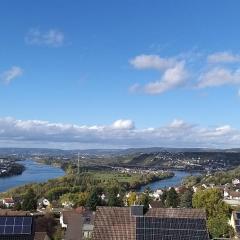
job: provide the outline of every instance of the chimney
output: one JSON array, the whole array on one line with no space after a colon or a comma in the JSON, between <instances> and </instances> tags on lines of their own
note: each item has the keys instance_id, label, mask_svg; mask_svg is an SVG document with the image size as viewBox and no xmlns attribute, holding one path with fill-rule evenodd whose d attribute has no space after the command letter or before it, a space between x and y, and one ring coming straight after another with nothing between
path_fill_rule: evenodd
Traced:
<instances>
[{"instance_id":1,"label":"chimney","mask_svg":"<svg viewBox=\"0 0 240 240\"><path fill-rule=\"evenodd\" d=\"M142 210L144 210L144 206L142 205L133 205L129 208L131 208L131 216L143 216L144 211Z\"/></svg>"}]
</instances>

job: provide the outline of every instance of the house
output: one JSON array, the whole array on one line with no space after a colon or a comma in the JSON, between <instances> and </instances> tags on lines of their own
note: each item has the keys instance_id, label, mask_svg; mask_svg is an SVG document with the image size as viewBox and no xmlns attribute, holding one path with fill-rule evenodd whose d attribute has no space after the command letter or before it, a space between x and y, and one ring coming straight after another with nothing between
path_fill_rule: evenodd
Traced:
<instances>
[{"instance_id":1,"label":"house","mask_svg":"<svg viewBox=\"0 0 240 240\"><path fill-rule=\"evenodd\" d=\"M7 208L11 208L14 207L15 202L14 202L13 198L4 198L2 201L3 205Z\"/></svg>"},{"instance_id":2,"label":"house","mask_svg":"<svg viewBox=\"0 0 240 240\"><path fill-rule=\"evenodd\" d=\"M236 211L233 211L231 217L230 224L233 228L237 237L240 238L240 212Z\"/></svg>"},{"instance_id":3,"label":"house","mask_svg":"<svg viewBox=\"0 0 240 240\"><path fill-rule=\"evenodd\" d=\"M91 238L94 226L94 216L95 216L93 212L85 209L86 208L77 208L77 209L65 211L62 212L60 218L60 222L61 226L65 229L65 235L64 239L67 240L78 240L87 239Z\"/></svg>"},{"instance_id":4,"label":"house","mask_svg":"<svg viewBox=\"0 0 240 240\"><path fill-rule=\"evenodd\" d=\"M96 211L93 234L93 240L103 240L107 239L122 240L128 239L129 240L135 240L148 239L155 240L180 239L179 236L181 236L181 240L208 240L209 238L208 231L206 225L206 214L204 210L198 209L189 209L167 208L150 208L144 215L143 206L132 206L130 207L98 207Z\"/></svg>"},{"instance_id":5,"label":"house","mask_svg":"<svg viewBox=\"0 0 240 240\"><path fill-rule=\"evenodd\" d=\"M41 199L38 199L37 203L39 208L45 208L49 206L50 206L50 201L48 199L44 198L39 198Z\"/></svg>"},{"instance_id":6,"label":"house","mask_svg":"<svg viewBox=\"0 0 240 240\"><path fill-rule=\"evenodd\" d=\"M229 189L224 189L223 194L224 198L228 198L229 196Z\"/></svg>"},{"instance_id":7,"label":"house","mask_svg":"<svg viewBox=\"0 0 240 240\"><path fill-rule=\"evenodd\" d=\"M153 197L155 200L160 199L161 195L163 194L163 190L159 189L158 189L152 193L149 194L149 196Z\"/></svg>"},{"instance_id":8,"label":"house","mask_svg":"<svg viewBox=\"0 0 240 240\"><path fill-rule=\"evenodd\" d=\"M229 199L238 200L240 199L240 192L234 191L228 191L229 196L228 197Z\"/></svg>"},{"instance_id":9,"label":"house","mask_svg":"<svg viewBox=\"0 0 240 240\"><path fill-rule=\"evenodd\" d=\"M164 204L160 201L150 201L149 206L149 208L159 208L164 207Z\"/></svg>"},{"instance_id":10,"label":"house","mask_svg":"<svg viewBox=\"0 0 240 240\"><path fill-rule=\"evenodd\" d=\"M236 178L234 179L232 179L232 183L233 185L237 185L240 184L240 180Z\"/></svg>"}]
</instances>

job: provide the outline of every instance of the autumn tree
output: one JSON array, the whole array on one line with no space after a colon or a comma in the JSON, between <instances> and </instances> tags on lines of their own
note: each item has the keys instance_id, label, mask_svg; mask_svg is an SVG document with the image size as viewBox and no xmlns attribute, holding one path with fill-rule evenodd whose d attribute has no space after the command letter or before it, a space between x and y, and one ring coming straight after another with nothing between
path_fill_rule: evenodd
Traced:
<instances>
[{"instance_id":1,"label":"autumn tree","mask_svg":"<svg viewBox=\"0 0 240 240\"><path fill-rule=\"evenodd\" d=\"M196 192L193 196L193 201L192 199L193 207L198 208L203 208L206 210L208 221L207 219L208 228L210 233L213 238L224 237L226 237L230 235L231 229L228 223L229 216L230 210L229 206L222 200L223 198L221 191L218 189L214 188L212 189L200 190Z\"/></svg>"}]
</instances>

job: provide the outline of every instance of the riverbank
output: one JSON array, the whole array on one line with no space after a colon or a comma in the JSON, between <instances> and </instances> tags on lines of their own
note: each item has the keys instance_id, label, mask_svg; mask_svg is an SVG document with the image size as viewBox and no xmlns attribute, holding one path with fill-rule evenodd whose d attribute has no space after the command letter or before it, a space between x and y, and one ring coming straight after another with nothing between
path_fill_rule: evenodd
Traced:
<instances>
[{"instance_id":1,"label":"riverbank","mask_svg":"<svg viewBox=\"0 0 240 240\"><path fill-rule=\"evenodd\" d=\"M65 175L65 172L60 168L55 167L48 165L41 164L31 160L23 160L25 161L20 161L19 163L24 166L25 170L23 171L21 175L8 176L3 178L0 178L0 192L5 192L13 188L27 184L34 183L38 183L45 182L51 179L57 178Z\"/></svg>"},{"instance_id":2,"label":"riverbank","mask_svg":"<svg viewBox=\"0 0 240 240\"><path fill-rule=\"evenodd\" d=\"M184 171L180 170L182 171L173 171L174 175L174 176L170 178L157 181L153 182L143 186L139 189L139 192L143 192L145 189L146 188L151 188L152 190L156 190L161 188L162 189L171 187L180 186L182 183L183 179L184 179L189 176L194 176L202 174L199 172L194 172Z\"/></svg>"}]
</instances>

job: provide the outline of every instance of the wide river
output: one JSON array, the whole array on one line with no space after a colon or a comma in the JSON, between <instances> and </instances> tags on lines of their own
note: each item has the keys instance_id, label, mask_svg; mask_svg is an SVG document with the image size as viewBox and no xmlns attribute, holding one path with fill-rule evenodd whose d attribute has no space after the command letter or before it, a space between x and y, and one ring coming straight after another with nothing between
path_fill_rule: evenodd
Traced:
<instances>
[{"instance_id":1,"label":"wide river","mask_svg":"<svg viewBox=\"0 0 240 240\"><path fill-rule=\"evenodd\" d=\"M143 192L146 187L150 187L152 190L156 190L160 188L162 189L163 188L173 187L176 186L181 185L183 179L188 176L193 175L197 175L201 174L199 172L195 172L179 171L173 171L175 175L171 178L166 178L168 179L161 180L151 183L148 184L141 187L140 192Z\"/></svg>"},{"instance_id":2,"label":"wide river","mask_svg":"<svg viewBox=\"0 0 240 240\"><path fill-rule=\"evenodd\" d=\"M0 192L4 192L12 188L30 183L37 182L44 182L50 179L56 178L62 176L64 176L64 171L60 168L48 165L38 163L31 160L26 160L19 162L19 163L23 164L26 168L26 170L20 175L13 176L9 177L0 178Z\"/></svg>"},{"instance_id":3,"label":"wide river","mask_svg":"<svg viewBox=\"0 0 240 240\"><path fill-rule=\"evenodd\" d=\"M4 192L12 188L30 183L37 182L46 182L47 180L59 177L64 176L64 171L60 168L48 165L38 163L34 161L30 160L26 160L19 162L19 163L23 164L26 168L26 170L20 175L13 176L9 177L0 178L0 192ZM188 176L191 175L196 175L200 173L192 173L184 171L174 171L175 174L174 177L154 182L141 187L140 191L144 191L145 187L149 187L153 190L160 188L170 187L180 185L183 179Z\"/></svg>"}]
</instances>

